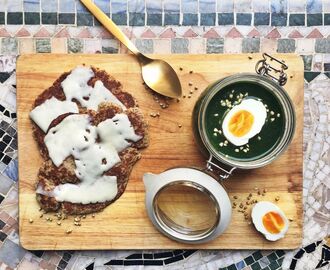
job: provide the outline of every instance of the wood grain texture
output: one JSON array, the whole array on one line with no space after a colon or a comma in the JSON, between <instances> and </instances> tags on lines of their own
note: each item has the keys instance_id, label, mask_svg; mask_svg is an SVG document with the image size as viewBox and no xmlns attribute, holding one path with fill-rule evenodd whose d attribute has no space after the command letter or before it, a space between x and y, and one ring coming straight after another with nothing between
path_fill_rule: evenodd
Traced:
<instances>
[{"instance_id":1,"label":"wood grain texture","mask_svg":"<svg viewBox=\"0 0 330 270\"><path fill-rule=\"evenodd\" d=\"M225 249L289 249L296 248L301 244L302 232L302 142L303 116L303 63L299 56L287 54L275 55L288 63L288 82L285 87L294 102L297 119L297 125L294 138L286 153L270 165L260 169L237 172L223 184L232 197L236 195L243 200L256 187L268 189L266 196L259 199L274 201L275 196L281 196L278 204L292 221L285 238L275 242L269 242L244 220L244 216L235 209L229 230L213 241L205 244L193 245L181 244L171 240L159 233L152 225L147 216L144 203L145 192L142 180L143 173L148 172L159 173L170 167L177 166L205 166L205 159L199 152L194 142L191 125L191 115L194 104L202 90L210 83L220 78L239 72L254 72L255 62L261 58L261 54L245 55L170 55L158 56L169 62L178 72L183 88L184 94L188 94L192 87L187 85L189 81L199 88L190 98L185 98L180 103L172 102L168 109L162 110L142 85L139 65L131 55L69 55L40 54L19 56L17 67L17 100L19 156L19 227L21 244L28 249L160 249L174 248ZM123 84L124 89L135 96L150 125L150 146L142 152L143 157L135 166L130 178L126 191L121 198L94 218L87 217L80 228L74 227L71 235L64 234L66 229L72 227L72 220L64 220L61 227L39 218L40 213L35 197L34 185L41 160L36 144L33 139L31 125L28 115L34 100L44 89L48 88L59 75L83 63L106 70ZM161 112L160 118L149 118L149 112ZM30 218L35 221L29 224ZM180 129L177 124L183 124ZM190 69L195 72L189 74Z\"/></svg>"}]
</instances>

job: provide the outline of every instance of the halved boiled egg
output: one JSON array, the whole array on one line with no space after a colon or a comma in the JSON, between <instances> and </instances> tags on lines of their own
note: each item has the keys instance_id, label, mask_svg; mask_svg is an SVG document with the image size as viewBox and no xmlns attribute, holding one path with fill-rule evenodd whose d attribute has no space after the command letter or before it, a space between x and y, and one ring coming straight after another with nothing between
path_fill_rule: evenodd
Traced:
<instances>
[{"instance_id":1,"label":"halved boiled egg","mask_svg":"<svg viewBox=\"0 0 330 270\"><path fill-rule=\"evenodd\" d=\"M289 224L288 220L282 210L276 205L270 202L265 201L261 201L254 206L252 210L252 220L254 225L257 230L263 234L267 240L274 241L278 240L283 238L288 229Z\"/></svg>"},{"instance_id":2,"label":"halved boiled egg","mask_svg":"<svg viewBox=\"0 0 330 270\"><path fill-rule=\"evenodd\" d=\"M253 137L258 134L261 130L265 122L267 116L267 112L265 107L263 103L255 99L244 99L240 104L235 106L226 114L222 124L223 133L227 140L236 146L240 146L248 143L249 139Z\"/></svg>"}]
</instances>

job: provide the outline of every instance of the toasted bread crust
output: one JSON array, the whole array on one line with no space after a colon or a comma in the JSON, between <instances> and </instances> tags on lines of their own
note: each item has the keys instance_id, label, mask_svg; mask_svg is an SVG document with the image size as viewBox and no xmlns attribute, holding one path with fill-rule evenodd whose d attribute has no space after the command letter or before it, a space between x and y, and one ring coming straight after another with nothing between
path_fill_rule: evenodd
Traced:
<instances>
[{"instance_id":1,"label":"toasted bread crust","mask_svg":"<svg viewBox=\"0 0 330 270\"><path fill-rule=\"evenodd\" d=\"M46 211L59 211L68 214L86 214L96 212L101 210L119 198L124 192L128 182L130 173L134 165L141 157L138 149L144 148L148 146L148 139L147 124L133 97L128 92L123 92L121 84L104 71L93 68L95 76L87 83L93 86L97 80L101 80L108 89L126 106L127 110L124 111L118 106L109 102L106 102L99 105L98 111L89 110L81 107L79 103L75 101L78 105L79 109L79 114L89 114L92 125L97 125L101 122L111 118L120 113L126 113L136 133L143 138L137 142L132 142L130 147L124 150L119 154L121 161L105 173L105 175L116 176L118 192L116 196L113 200L99 203L81 204L66 202L59 202L53 197L43 194L37 193L37 200L40 206ZM32 121L33 135L38 145L41 156L45 160L39 170L37 181L37 187L41 188L49 193L59 184L71 183L76 184L80 182L75 173L75 166L73 156L68 157L59 167L55 166L49 157L47 148L44 142L45 133L35 124ZM41 104L48 98L55 97L61 100L66 100L60 83L71 73L67 72L62 74L54 83L51 87L47 89L40 95L36 99L33 105L33 108ZM53 120L48 130L57 125L72 113L67 113L60 116Z\"/></svg>"}]
</instances>

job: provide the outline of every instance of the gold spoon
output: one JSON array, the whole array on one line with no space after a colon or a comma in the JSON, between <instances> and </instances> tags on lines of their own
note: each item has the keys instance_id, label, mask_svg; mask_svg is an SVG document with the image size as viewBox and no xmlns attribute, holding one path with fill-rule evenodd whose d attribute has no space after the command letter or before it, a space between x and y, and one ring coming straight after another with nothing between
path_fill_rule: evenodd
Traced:
<instances>
[{"instance_id":1,"label":"gold spoon","mask_svg":"<svg viewBox=\"0 0 330 270\"><path fill-rule=\"evenodd\" d=\"M177 75L173 68L166 62L162 60L158 59L152 59L146 56L139 51L136 47L114 22L90 0L80 0L86 7L99 21L105 28L109 31L132 52L137 58L140 63L142 70L142 77L144 81L152 90L165 96L171 97L173 98L180 97L182 92L181 84Z\"/></svg>"}]
</instances>

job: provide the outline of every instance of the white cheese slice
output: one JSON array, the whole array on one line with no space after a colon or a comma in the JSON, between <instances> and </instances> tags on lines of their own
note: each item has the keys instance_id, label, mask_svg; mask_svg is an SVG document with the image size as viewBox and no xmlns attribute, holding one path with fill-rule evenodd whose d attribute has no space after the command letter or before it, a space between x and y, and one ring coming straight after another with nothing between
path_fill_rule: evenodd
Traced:
<instances>
[{"instance_id":1,"label":"white cheese slice","mask_svg":"<svg viewBox=\"0 0 330 270\"><path fill-rule=\"evenodd\" d=\"M64 120L54 127L50 129L44 139L46 145L51 159L56 166L60 166L67 157L71 155L76 156L74 155L83 149L95 144L96 136L97 136L95 127L90 125L88 115L70 115L64 119Z\"/></svg>"},{"instance_id":2,"label":"white cheese slice","mask_svg":"<svg viewBox=\"0 0 330 270\"><path fill-rule=\"evenodd\" d=\"M116 150L112 147L102 143L97 143L99 144L94 144L84 150L74 154L75 160L76 168L75 172L77 177L85 183L89 183L110 169L116 164L120 162L120 158Z\"/></svg>"},{"instance_id":3,"label":"white cheese slice","mask_svg":"<svg viewBox=\"0 0 330 270\"><path fill-rule=\"evenodd\" d=\"M109 101L120 106L121 108L126 109L126 107L104 86L102 81L96 81L93 88L87 84L90 79L95 75L93 71L90 67L79 66L71 71L71 72L61 84L67 100L71 100L76 99L82 106L93 110L97 110L100 103Z\"/></svg>"},{"instance_id":4,"label":"white cheese slice","mask_svg":"<svg viewBox=\"0 0 330 270\"><path fill-rule=\"evenodd\" d=\"M130 141L136 142L142 138L142 137L136 134L133 127L130 122L128 116L125 114L116 114L112 119L108 119L100 123L97 127L97 132L100 138L103 143L108 144L112 146L119 152L131 145Z\"/></svg>"},{"instance_id":5,"label":"white cheese slice","mask_svg":"<svg viewBox=\"0 0 330 270\"><path fill-rule=\"evenodd\" d=\"M42 130L42 131L46 133L48 129L51 122L59 116L66 113L78 113L79 110L77 104L71 101L65 100L66 101L61 101L55 98L55 97L51 97L53 98L48 99L40 105L34 108L30 113L30 117Z\"/></svg>"},{"instance_id":6,"label":"white cheese slice","mask_svg":"<svg viewBox=\"0 0 330 270\"><path fill-rule=\"evenodd\" d=\"M53 192L56 200L61 202L65 201L73 203L80 203L85 204L101 202L110 201L117 195L117 176L103 176L96 179L87 181L91 183L72 184L68 183L56 186Z\"/></svg>"}]
</instances>

